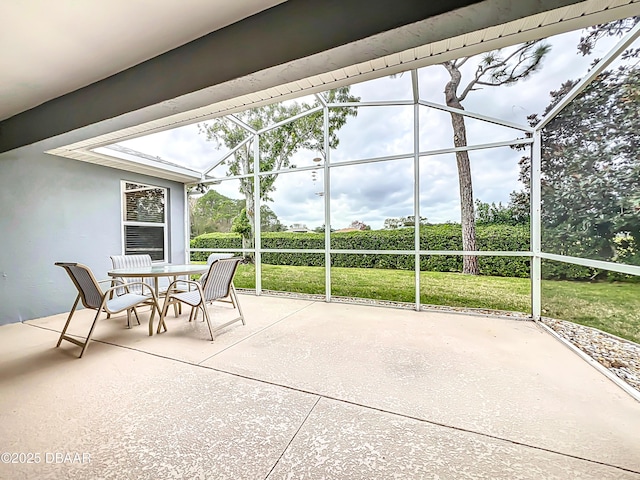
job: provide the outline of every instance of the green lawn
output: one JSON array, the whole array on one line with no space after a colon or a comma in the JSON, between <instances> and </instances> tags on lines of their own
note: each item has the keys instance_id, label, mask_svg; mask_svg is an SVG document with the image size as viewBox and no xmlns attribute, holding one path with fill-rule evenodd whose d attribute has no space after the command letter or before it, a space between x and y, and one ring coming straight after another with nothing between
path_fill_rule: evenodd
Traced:
<instances>
[{"instance_id":1,"label":"green lawn","mask_svg":"<svg viewBox=\"0 0 640 480\"><path fill-rule=\"evenodd\" d=\"M570 321L597 328L640 343L640 284L571 282L567 281L542 281L543 316ZM421 272L421 303L459 307L482 308L530 313L530 280L520 278L472 276L457 273ZM347 268L331 268L332 295L407 302L415 301L414 271ZM323 267L297 267L266 265L262 265L262 289L311 294L324 294L325 280ZM251 265L241 265L236 275L235 284L238 288L255 289L255 267Z\"/></svg>"},{"instance_id":2,"label":"green lawn","mask_svg":"<svg viewBox=\"0 0 640 480\"><path fill-rule=\"evenodd\" d=\"M542 312L543 316L571 321L576 323L593 327L636 342L640 344L640 285L636 283L614 283L602 282L590 283L563 281L542 281Z\"/></svg>"}]
</instances>

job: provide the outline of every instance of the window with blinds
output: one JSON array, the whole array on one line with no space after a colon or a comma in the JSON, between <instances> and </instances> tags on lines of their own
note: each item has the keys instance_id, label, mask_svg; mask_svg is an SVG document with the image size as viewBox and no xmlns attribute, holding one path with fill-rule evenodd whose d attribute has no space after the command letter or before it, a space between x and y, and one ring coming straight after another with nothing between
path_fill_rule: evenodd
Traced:
<instances>
[{"instance_id":1,"label":"window with blinds","mask_svg":"<svg viewBox=\"0 0 640 480\"><path fill-rule=\"evenodd\" d=\"M166 202L167 192L165 188L129 182L123 182L123 242L125 255L140 254L149 254L153 261L166 261L167 230L166 219Z\"/></svg>"}]
</instances>

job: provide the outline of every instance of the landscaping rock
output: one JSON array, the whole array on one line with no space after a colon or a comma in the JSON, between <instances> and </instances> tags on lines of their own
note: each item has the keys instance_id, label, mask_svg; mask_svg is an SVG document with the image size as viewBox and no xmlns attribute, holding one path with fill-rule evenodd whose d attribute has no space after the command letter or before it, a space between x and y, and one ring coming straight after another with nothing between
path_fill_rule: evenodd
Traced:
<instances>
[{"instance_id":1,"label":"landscaping rock","mask_svg":"<svg viewBox=\"0 0 640 480\"><path fill-rule=\"evenodd\" d=\"M546 318L542 318L542 322L624 381L632 387L640 392L640 345L596 329L565 321Z\"/></svg>"}]
</instances>

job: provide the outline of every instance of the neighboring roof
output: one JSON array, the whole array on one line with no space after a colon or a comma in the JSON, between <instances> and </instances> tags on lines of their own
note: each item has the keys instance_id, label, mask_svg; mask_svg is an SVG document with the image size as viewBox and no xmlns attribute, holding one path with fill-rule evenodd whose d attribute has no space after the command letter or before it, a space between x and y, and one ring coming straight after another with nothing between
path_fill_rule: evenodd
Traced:
<instances>
[{"instance_id":1,"label":"neighboring roof","mask_svg":"<svg viewBox=\"0 0 640 480\"><path fill-rule=\"evenodd\" d=\"M313 231L305 227L289 227L291 228L287 229L288 232L303 233L308 233Z\"/></svg>"}]
</instances>

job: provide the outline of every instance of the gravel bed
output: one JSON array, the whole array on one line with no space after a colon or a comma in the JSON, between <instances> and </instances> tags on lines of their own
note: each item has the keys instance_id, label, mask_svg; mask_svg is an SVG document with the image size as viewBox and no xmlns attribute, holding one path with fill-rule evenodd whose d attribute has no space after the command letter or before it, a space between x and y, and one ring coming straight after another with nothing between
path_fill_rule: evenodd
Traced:
<instances>
[{"instance_id":1,"label":"gravel bed","mask_svg":"<svg viewBox=\"0 0 640 480\"><path fill-rule=\"evenodd\" d=\"M629 385L640 392L640 345L624 339L619 338L596 329L565 321L542 317L542 322L624 381Z\"/></svg>"},{"instance_id":2,"label":"gravel bed","mask_svg":"<svg viewBox=\"0 0 640 480\"><path fill-rule=\"evenodd\" d=\"M546 325L610 371L640 393L640 345L593 328L584 326L570 322L543 317L541 321ZM440 311L444 312L499 317L531 321L531 316L520 312L510 312L485 309L462 308L434 305L421 305L421 311ZM332 297L332 302L386 307L412 310L416 308L413 303L398 302L346 297ZM322 301L326 299L324 295L301 294L286 292L262 291L266 295ZM251 289L246 293L253 293Z\"/></svg>"}]
</instances>

